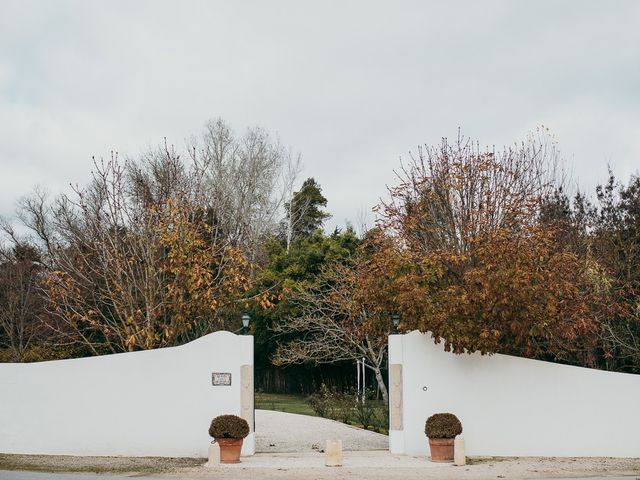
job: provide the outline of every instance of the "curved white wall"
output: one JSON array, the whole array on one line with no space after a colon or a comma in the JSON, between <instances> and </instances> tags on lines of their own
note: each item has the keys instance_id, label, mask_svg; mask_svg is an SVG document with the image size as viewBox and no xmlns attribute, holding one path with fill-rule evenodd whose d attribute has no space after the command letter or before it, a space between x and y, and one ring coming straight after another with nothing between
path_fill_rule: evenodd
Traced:
<instances>
[{"instance_id":1,"label":"curved white wall","mask_svg":"<svg viewBox=\"0 0 640 480\"><path fill-rule=\"evenodd\" d=\"M392 452L413 455L428 455L428 446L424 431L424 424L427 417L436 412L450 412L456 414L462 422L467 454L497 456L595 456L640 457L640 375L607 372L503 355L456 355L444 351L442 344L435 345L430 335L413 332L403 335L391 335L389 343L389 366L401 365L401 387L391 385L391 398L395 387L403 389L397 397L402 405L402 429L390 431L390 447Z\"/></svg>"},{"instance_id":2,"label":"curved white wall","mask_svg":"<svg viewBox=\"0 0 640 480\"><path fill-rule=\"evenodd\" d=\"M86 358L25 364L0 364L0 453L15 453L86 455L171 456L206 457L209 443L208 427L213 416L225 413L241 414L241 365L252 375L253 367L253 336L236 336L228 332L216 332L180 347ZM231 372L232 386L212 386L211 372ZM243 454L252 454L254 450L254 433L245 439ZM253 378L245 388L251 395L249 408L253 409ZM245 418L248 410L245 397Z\"/></svg>"}]
</instances>

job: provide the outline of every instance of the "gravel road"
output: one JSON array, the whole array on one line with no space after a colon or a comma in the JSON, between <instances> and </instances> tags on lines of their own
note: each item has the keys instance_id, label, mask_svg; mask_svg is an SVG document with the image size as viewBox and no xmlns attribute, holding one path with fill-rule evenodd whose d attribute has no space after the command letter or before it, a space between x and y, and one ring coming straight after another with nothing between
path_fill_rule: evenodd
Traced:
<instances>
[{"instance_id":1,"label":"gravel road","mask_svg":"<svg viewBox=\"0 0 640 480\"><path fill-rule=\"evenodd\" d=\"M341 439L344 451L379 450L388 450L388 436L349 426L332 420L317 417L264 410L256 410L256 452L282 453L295 452L311 452L323 449L327 439Z\"/></svg>"},{"instance_id":2,"label":"gravel road","mask_svg":"<svg viewBox=\"0 0 640 480\"><path fill-rule=\"evenodd\" d=\"M344 467L324 467L324 454L318 452L259 454L243 458L242 463L208 468L204 465L205 459L161 458L92 457L4 455L4 468L8 467L39 470L38 472L4 470L0 462L0 480L116 480L132 478L151 480L332 480L343 480L494 480L503 478L507 480L536 480L565 478L594 480L604 477L608 480L633 480L640 477L640 459L510 457L512 458L472 457L465 466L429 462L426 457L413 458L378 450L369 452L344 452ZM48 470L73 471L77 473L43 473ZM91 473L96 471L102 472L99 476Z\"/></svg>"}]
</instances>

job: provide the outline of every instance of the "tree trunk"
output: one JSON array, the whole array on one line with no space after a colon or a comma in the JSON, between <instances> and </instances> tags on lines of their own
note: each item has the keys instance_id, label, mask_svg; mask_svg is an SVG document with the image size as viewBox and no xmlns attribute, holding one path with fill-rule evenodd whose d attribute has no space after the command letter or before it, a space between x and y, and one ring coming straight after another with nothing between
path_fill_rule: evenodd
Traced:
<instances>
[{"instance_id":1,"label":"tree trunk","mask_svg":"<svg viewBox=\"0 0 640 480\"><path fill-rule=\"evenodd\" d=\"M388 406L388 393L387 388L384 382L384 380L379 367L372 367L373 371L374 371L376 380L378 385L378 388L382 395L384 401Z\"/></svg>"}]
</instances>

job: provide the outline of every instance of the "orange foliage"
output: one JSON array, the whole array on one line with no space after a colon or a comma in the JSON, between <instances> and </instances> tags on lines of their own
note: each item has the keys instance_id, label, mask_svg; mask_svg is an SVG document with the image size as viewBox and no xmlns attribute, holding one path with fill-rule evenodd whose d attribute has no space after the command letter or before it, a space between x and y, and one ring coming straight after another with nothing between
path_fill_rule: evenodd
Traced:
<instances>
[{"instance_id":1,"label":"orange foliage","mask_svg":"<svg viewBox=\"0 0 640 480\"><path fill-rule=\"evenodd\" d=\"M444 338L446 348L457 353L479 351L483 353L500 352L539 358L552 358L590 364L596 346L601 318L606 309L606 300L598 285L601 280L589 265L558 243L554 230L538 221L540 199L554 187L554 158L546 156L555 151L542 140L534 138L521 146L501 152L480 150L477 146L460 136L454 145L444 141L441 146L422 150L400 174L401 184L390 189L391 201L380 206L383 217L381 225L398 247L396 257L402 259L402 274L394 280L398 286L393 298L404 315L402 328L433 332L437 342ZM378 281L390 270L382 264Z\"/></svg>"},{"instance_id":2,"label":"orange foliage","mask_svg":"<svg viewBox=\"0 0 640 480\"><path fill-rule=\"evenodd\" d=\"M525 233L515 236L510 232L500 231L480 240L475 241L467 255L453 255L445 251L430 256L432 264L443 265L425 293L426 300L422 315L406 326L432 332L436 338L445 338L446 348L458 353L465 351L486 353L499 352L536 357L552 356L559 359L567 359L574 354L580 355L583 362L588 363L597 342L599 315L603 302L585 264L573 254L558 247L554 242L553 231L534 226Z\"/></svg>"},{"instance_id":3,"label":"orange foliage","mask_svg":"<svg viewBox=\"0 0 640 480\"><path fill-rule=\"evenodd\" d=\"M180 342L188 332L197 327L202 334L216 329L218 311L242 297L249 287L249 263L238 249L216 238L196 208L188 202L171 199L161 208L149 207L138 223L116 231L112 229L65 257L63 267L49 274L45 281L50 311L57 320L60 330L67 332L72 339L90 346L93 350L106 348L113 352L155 348L173 345Z\"/></svg>"}]
</instances>

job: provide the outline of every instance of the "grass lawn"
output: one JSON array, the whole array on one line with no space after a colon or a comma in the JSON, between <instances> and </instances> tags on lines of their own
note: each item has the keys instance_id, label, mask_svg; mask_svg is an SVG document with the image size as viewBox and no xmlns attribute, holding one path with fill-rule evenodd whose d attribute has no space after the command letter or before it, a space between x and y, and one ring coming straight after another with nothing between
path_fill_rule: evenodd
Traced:
<instances>
[{"instance_id":1,"label":"grass lawn","mask_svg":"<svg viewBox=\"0 0 640 480\"><path fill-rule=\"evenodd\" d=\"M307 396L284 394L260 393L256 392L255 397L255 405L256 409L280 411L288 413L302 414L304 415L317 416L306 400Z\"/></svg>"}]
</instances>

